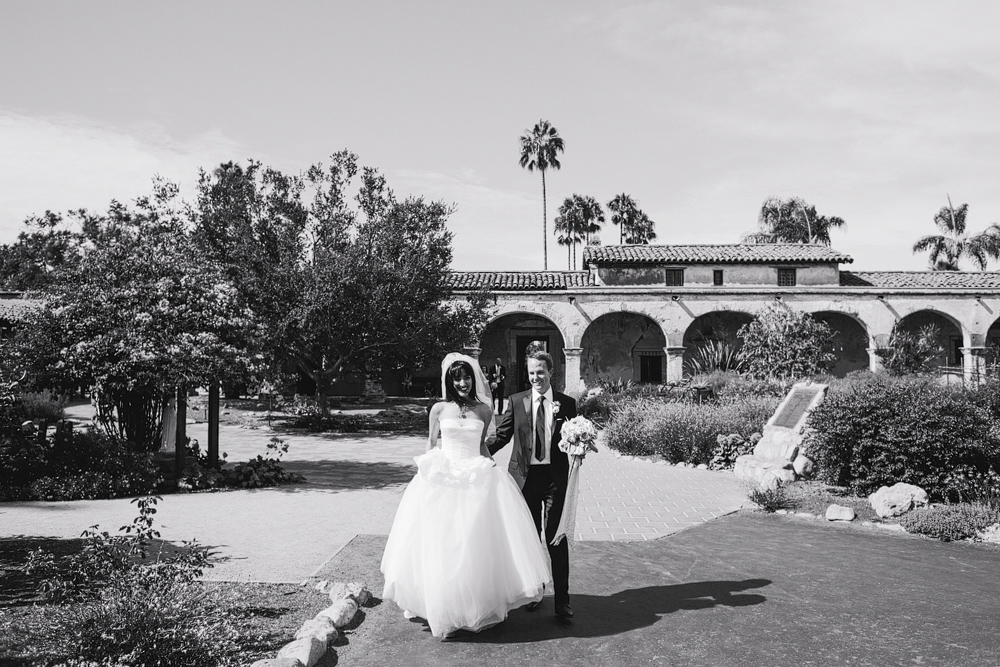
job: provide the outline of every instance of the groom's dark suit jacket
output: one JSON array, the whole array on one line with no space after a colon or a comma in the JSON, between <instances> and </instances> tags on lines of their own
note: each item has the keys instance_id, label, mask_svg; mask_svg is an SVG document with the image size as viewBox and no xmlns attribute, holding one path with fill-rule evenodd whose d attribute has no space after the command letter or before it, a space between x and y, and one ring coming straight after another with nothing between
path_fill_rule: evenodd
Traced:
<instances>
[{"instance_id":1,"label":"groom's dark suit jacket","mask_svg":"<svg viewBox=\"0 0 1000 667\"><path fill-rule=\"evenodd\" d=\"M523 488L531 462L532 451L534 445L531 414L531 390L510 395L507 409L502 417L494 439L487 444L492 455L513 439L513 448L508 471L520 488ZM575 399L553 390L553 403L559 403L558 414L554 415L550 449L551 472L557 486L561 492L565 492L569 468L568 456L557 447L561 439L561 428L563 423L577 415Z\"/></svg>"}]
</instances>

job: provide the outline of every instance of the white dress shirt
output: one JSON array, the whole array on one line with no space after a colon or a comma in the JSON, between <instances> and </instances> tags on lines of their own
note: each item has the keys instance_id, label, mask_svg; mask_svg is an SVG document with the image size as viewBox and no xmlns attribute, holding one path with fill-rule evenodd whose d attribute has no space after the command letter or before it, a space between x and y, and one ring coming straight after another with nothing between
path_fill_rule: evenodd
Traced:
<instances>
[{"instance_id":1,"label":"white dress shirt","mask_svg":"<svg viewBox=\"0 0 1000 667\"><path fill-rule=\"evenodd\" d=\"M551 386L544 395L545 400L543 404L543 408L545 417L545 432L547 436L544 443L544 456L541 460L535 457L535 418L537 414L538 406L538 402L541 395L533 388L531 394L531 424L532 428L531 433L531 465L535 465L550 464L551 460L550 452L551 442L551 438L553 431L553 392Z\"/></svg>"}]
</instances>

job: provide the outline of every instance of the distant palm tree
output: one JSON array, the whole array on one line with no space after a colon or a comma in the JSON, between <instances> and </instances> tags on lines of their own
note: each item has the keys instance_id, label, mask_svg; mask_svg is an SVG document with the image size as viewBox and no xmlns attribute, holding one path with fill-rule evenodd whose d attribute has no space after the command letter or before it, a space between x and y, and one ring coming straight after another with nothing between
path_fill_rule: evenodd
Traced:
<instances>
[{"instance_id":1,"label":"distant palm tree","mask_svg":"<svg viewBox=\"0 0 1000 667\"><path fill-rule=\"evenodd\" d=\"M623 193L614 197L607 205L611 215L610 222L620 227L620 243L639 244L647 244L651 241L656 239L656 235L653 229L654 224L647 214L640 210L637 203L630 195Z\"/></svg>"},{"instance_id":2,"label":"distant palm tree","mask_svg":"<svg viewBox=\"0 0 1000 667\"><path fill-rule=\"evenodd\" d=\"M987 258L1000 259L1000 224L994 223L982 233L971 236L965 236L968 204L964 203L956 209L948 196L948 205L942 208L934 217L935 224L945 235L931 235L920 238L913 246L913 253L929 251L930 270L941 271L960 271L959 262L963 257L972 260L980 270L986 270Z\"/></svg>"},{"instance_id":3,"label":"distant palm tree","mask_svg":"<svg viewBox=\"0 0 1000 667\"><path fill-rule=\"evenodd\" d=\"M555 220L555 226L554 230L557 236L557 244L567 247L567 270L572 270L572 248L575 244L575 240L572 232L567 225L567 220L561 216L557 216Z\"/></svg>"},{"instance_id":4,"label":"distant palm tree","mask_svg":"<svg viewBox=\"0 0 1000 667\"><path fill-rule=\"evenodd\" d=\"M559 214L555 220L556 230L560 235L559 244L572 246L572 268L576 269L576 244L583 243L587 246L600 241L597 236L605 219L603 209L594 197L574 194L565 199L559 210Z\"/></svg>"},{"instance_id":5,"label":"distant palm tree","mask_svg":"<svg viewBox=\"0 0 1000 667\"><path fill-rule=\"evenodd\" d=\"M743 242L764 244L773 243L794 243L830 245L830 229L846 226L845 220L837 217L818 216L815 207L798 197L793 197L783 200L776 197L770 197L763 202L758 218L758 230L743 235Z\"/></svg>"},{"instance_id":6,"label":"distant palm tree","mask_svg":"<svg viewBox=\"0 0 1000 667\"><path fill-rule=\"evenodd\" d=\"M547 271L547 213L545 173L547 169L559 169L561 165L558 158L558 154L564 151L564 141L559 135L557 130L546 120L540 120L533 128L520 137L521 148L520 165L530 171L539 170L542 176L543 198L543 247L544 267Z\"/></svg>"},{"instance_id":7,"label":"distant palm tree","mask_svg":"<svg viewBox=\"0 0 1000 667\"><path fill-rule=\"evenodd\" d=\"M598 237L594 236L599 233L606 218L601 204L592 196L582 196L574 194L574 198L578 198L578 205L581 211L583 222L583 231L584 241L586 245L594 245L593 241Z\"/></svg>"}]
</instances>

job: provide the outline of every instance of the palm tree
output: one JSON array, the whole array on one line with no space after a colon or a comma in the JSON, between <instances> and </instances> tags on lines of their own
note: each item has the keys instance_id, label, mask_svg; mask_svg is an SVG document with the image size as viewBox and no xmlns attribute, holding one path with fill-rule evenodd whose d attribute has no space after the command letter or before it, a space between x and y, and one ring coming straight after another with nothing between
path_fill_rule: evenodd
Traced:
<instances>
[{"instance_id":1,"label":"palm tree","mask_svg":"<svg viewBox=\"0 0 1000 667\"><path fill-rule=\"evenodd\" d=\"M544 267L547 271L547 211L545 173L548 168L559 169L561 165L558 158L558 153L564 152L564 141L559 135L557 130L546 120L540 120L533 128L520 137L521 149L520 166L530 171L539 170L542 176L543 198L543 247Z\"/></svg>"},{"instance_id":2,"label":"palm tree","mask_svg":"<svg viewBox=\"0 0 1000 667\"><path fill-rule=\"evenodd\" d=\"M798 197L792 197L785 200L775 197L769 197L763 202L759 215L757 231L744 234L742 240L746 243L794 243L830 245L830 229L846 226L845 220L837 217L818 216L815 207Z\"/></svg>"},{"instance_id":3,"label":"palm tree","mask_svg":"<svg viewBox=\"0 0 1000 667\"><path fill-rule=\"evenodd\" d=\"M600 240L596 235L601 230L601 225L605 220L603 209L594 197L574 194L565 199L559 209L559 214L555 221L556 232L560 234L558 242L562 245L570 245L572 249L572 268L576 269L576 247L580 242L589 245Z\"/></svg>"},{"instance_id":4,"label":"palm tree","mask_svg":"<svg viewBox=\"0 0 1000 667\"><path fill-rule=\"evenodd\" d=\"M595 235L599 233L606 218L600 203L593 196L582 196L574 194L574 198L577 198L583 221L583 229L585 245L592 245L594 240L598 238Z\"/></svg>"},{"instance_id":5,"label":"palm tree","mask_svg":"<svg viewBox=\"0 0 1000 667\"><path fill-rule=\"evenodd\" d=\"M637 203L630 195L623 193L614 197L607 205L611 215L611 222L620 227L620 243L639 244L647 244L657 237L653 229L654 224L647 214L640 210Z\"/></svg>"},{"instance_id":6,"label":"palm tree","mask_svg":"<svg viewBox=\"0 0 1000 667\"><path fill-rule=\"evenodd\" d=\"M973 261L980 270L986 270L987 258L1000 259L1000 224L994 223L982 233L971 236L965 236L968 204L964 203L956 209L948 196L948 205L941 208L934 218L934 222L944 235L930 235L920 238L913 246L913 253L929 251L930 270L941 271L959 271L959 260L964 257Z\"/></svg>"},{"instance_id":7,"label":"palm tree","mask_svg":"<svg viewBox=\"0 0 1000 667\"><path fill-rule=\"evenodd\" d=\"M572 270L572 248L575 242L573 234L568 225L568 221L561 216L557 216L555 220L555 226L554 230L557 236L557 244L567 247L567 270Z\"/></svg>"}]
</instances>

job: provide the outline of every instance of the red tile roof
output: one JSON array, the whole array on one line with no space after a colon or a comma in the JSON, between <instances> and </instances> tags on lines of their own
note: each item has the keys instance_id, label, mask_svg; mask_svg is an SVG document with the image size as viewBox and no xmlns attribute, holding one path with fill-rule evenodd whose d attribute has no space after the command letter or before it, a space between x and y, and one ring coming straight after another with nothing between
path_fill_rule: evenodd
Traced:
<instances>
[{"instance_id":1,"label":"red tile roof","mask_svg":"<svg viewBox=\"0 0 1000 667\"><path fill-rule=\"evenodd\" d=\"M846 287L912 288L977 289L1000 289L1000 272L929 271L888 271L854 272L841 271L840 276L840 285Z\"/></svg>"},{"instance_id":2,"label":"red tile roof","mask_svg":"<svg viewBox=\"0 0 1000 667\"><path fill-rule=\"evenodd\" d=\"M681 263L694 264L785 263L850 263L854 260L849 256L822 245L790 244L719 244L715 245L650 245L588 246L584 249L583 260L584 268L591 264Z\"/></svg>"},{"instance_id":3,"label":"red tile roof","mask_svg":"<svg viewBox=\"0 0 1000 667\"><path fill-rule=\"evenodd\" d=\"M594 286L590 273L586 271L544 272L499 272L452 272L451 277L451 288L458 290L476 290L485 288L497 291L565 290L571 288Z\"/></svg>"}]
</instances>

